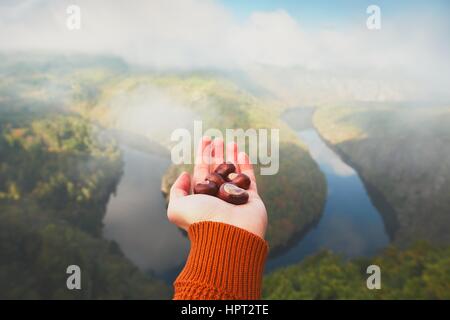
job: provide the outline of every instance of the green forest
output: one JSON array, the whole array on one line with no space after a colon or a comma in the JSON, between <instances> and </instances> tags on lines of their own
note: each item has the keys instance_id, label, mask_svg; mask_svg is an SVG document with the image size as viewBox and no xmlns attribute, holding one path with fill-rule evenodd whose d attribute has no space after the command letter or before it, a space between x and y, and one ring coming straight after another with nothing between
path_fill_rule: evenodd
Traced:
<instances>
[{"instance_id":1,"label":"green forest","mask_svg":"<svg viewBox=\"0 0 450 320\"><path fill-rule=\"evenodd\" d=\"M323 174L309 154L306 147L298 138L293 129L281 120L281 116L285 109L280 103L264 100L221 75L204 72L172 74L145 73L131 74L121 73L105 84L101 83L95 100L87 99L77 104L77 111L100 123L105 127L145 137L168 150L173 144L169 138L172 131L180 126L190 128L195 120L201 120L204 128L215 128L223 131L227 128L244 129L237 141L242 149L241 137L245 143L245 130L249 129L280 128L280 169L276 175L269 176L257 175L258 188L267 206L270 222L267 233L267 238L274 253L288 246L293 239L305 233L310 225L314 224L320 217L325 202L326 186ZM178 175L184 170L192 171L192 165L171 165L162 179L162 190L167 196L168 191ZM142 104L146 101L160 101L163 105L167 104L167 96L170 96L170 106L175 111L171 113L158 106L158 103L147 103L143 111ZM155 129L140 120L143 116L150 117L156 122L162 122L165 126ZM255 171L260 172L257 164ZM128 121L123 121L124 116Z\"/></svg>"},{"instance_id":2,"label":"green forest","mask_svg":"<svg viewBox=\"0 0 450 320\"><path fill-rule=\"evenodd\" d=\"M269 299L450 299L450 293L450 219L450 168L447 160L449 156L448 139L450 135L450 109L445 107L434 107L420 108L383 104L364 106L323 106L315 112L313 118L314 126L331 147L338 152L345 161L352 164L364 181L369 195L381 214L392 242L391 246L375 257L349 260L327 251L308 258L297 265L278 270L265 277L264 296ZM366 286L366 267L372 264L380 266L382 273L382 290L368 290Z\"/></svg>"},{"instance_id":3,"label":"green forest","mask_svg":"<svg viewBox=\"0 0 450 320\"><path fill-rule=\"evenodd\" d=\"M115 140L101 132L100 127L78 113L72 112L65 91L71 84L57 79L59 74L68 75L63 62L51 67L47 60L35 61L30 64L2 59L0 117L0 299L128 299L137 298L158 299L170 297L170 290L167 285L140 271L125 258L116 243L101 238L102 221L108 200L121 177L123 163ZM64 286L67 278L66 267L72 264L78 264L83 271L82 290L70 291ZM61 97L52 92L43 92L43 88L57 91ZM74 94L73 102L78 97ZM11 63L5 66L6 60Z\"/></svg>"},{"instance_id":4,"label":"green forest","mask_svg":"<svg viewBox=\"0 0 450 320\"><path fill-rule=\"evenodd\" d=\"M154 87L168 91L180 101L187 111L204 115L202 119L206 125L218 127L265 128L284 125L276 120L282 108L270 113L271 107L223 78L206 74L169 75L130 73L122 60L102 57L32 56L3 56L0 65L1 118L0 161L0 211L2 244L0 274L3 298L169 298L171 290L170 286L140 271L125 258L116 243L102 239L101 230L108 200L121 178L123 163L113 130L128 132L138 136L145 136L144 132L123 128L118 120L124 112L130 112L128 102L140 88ZM325 195L325 183L322 175L302 144L298 142L288 127L284 126L282 131L281 168L275 182L270 179L257 177L273 220L267 234L274 249L285 246L293 236L306 231L307 226L320 217ZM84 261L80 266L84 273L82 287L90 289L78 293L65 290L66 267L75 261ZM162 179L163 191L169 188L174 176L182 168L172 166ZM167 150L170 146L167 141L160 138L167 132L162 131L150 137ZM283 195L278 185L289 184L292 195ZM296 170L297 177L291 174L299 165L305 170ZM216 111L222 115L219 122L215 115ZM127 98L124 102L121 98L124 94Z\"/></svg>"},{"instance_id":5,"label":"green forest","mask_svg":"<svg viewBox=\"0 0 450 320\"><path fill-rule=\"evenodd\" d=\"M357 170L365 182L374 204L378 205L391 238L395 244L405 248L417 239L426 240L434 244L450 244L450 196L450 162L445 160L450 158L449 138L450 134L450 108L440 106L423 108L404 106L390 106L385 104L368 106L321 108L314 114L314 124L326 141L348 162Z\"/></svg>"},{"instance_id":6,"label":"green forest","mask_svg":"<svg viewBox=\"0 0 450 320\"><path fill-rule=\"evenodd\" d=\"M405 251L391 246L373 258L347 260L340 256L327 251L322 252L307 258L299 264L278 270L265 277L263 288L263 298L268 299L403 299L450 299L450 247L436 247L424 242L420 242L413 245ZM366 284L368 276L366 270L368 266L373 264L379 266L381 270L381 289L368 290Z\"/></svg>"},{"instance_id":7,"label":"green forest","mask_svg":"<svg viewBox=\"0 0 450 320\"><path fill-rule=\"evenodd\" d=\"M77 115L40 115L34 120L12 117L2 112L2 135L0 141L0 191L0 235L1 245L0 268L1 298L52 299L80 298L89 299L140 298L155 298L168 297L169 290L165 285L143 274L126 260L115 243L101 239L102 220L107 201L121 175L121 158L114 141L98 136L97 128ZM68 291L63 285L67 277L65 270L71 264L79 264L83 271L82 286L85 290Z\"/></svg>"},{"instance_id":8,"label":"green forest","mask_svg":"<svg viewBox=\"0 0 450 320\"><path fill-rule=\"evenodd\" d=\"M166 151L172 146L168 137L174 127L186 125L197 119L203 120L205 127L226 128L280 128L280 172L275 176L257 176L259 189L268 209L269 225L267 236L273 254L277 254L303 235L319 220L325 203L327 188L323 174L292 127L281 119L286 109L280 102L261 97L255 92L221 74L204 72L188 73L161 73L131 68L121 60L112 57L24 55L0 56L0 299L166 299L171 297L171 286L158 279L150 272L142 272L127 259L116 242L102 238L103 219L109 199L115 192L123 173L123 159L115 134L121 132L149 139ZM450 299L449 181L448 142L450 124L448 108L436 108L409 110L384 106L370 107L334 107L323 106L314 111L313 124L324 140L358 171L374 204L381 213L393 245L373 257L350 260L327 251L317 253L294 265L274 271L264 277L264 299ZM157 123L169 115L156 106L172 104L186 122L169 121L165 127L150 126L132 117L143 112ZM67 265L78 264L83 271L82 290L70 291L65 288ZM376 263L382 270L382 290L366 290L366 267ZM170 166L161 180L162 190L166 195L178 172L192 167ZM142 100L156 102L144 110ZM170 104L159 92L171 97Z\"/></svg>"}]
</instances>

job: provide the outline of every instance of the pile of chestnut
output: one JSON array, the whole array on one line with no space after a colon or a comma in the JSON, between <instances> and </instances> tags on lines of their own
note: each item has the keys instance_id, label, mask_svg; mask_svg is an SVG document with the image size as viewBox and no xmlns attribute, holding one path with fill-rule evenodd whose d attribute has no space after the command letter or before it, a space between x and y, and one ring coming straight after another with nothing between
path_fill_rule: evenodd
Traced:
<instances>
[{"instance_id":1,"label":"pile of chestnut","mask_svg":"<svg viewBox=\"0 0 450 320\"><path fill-rule=\"evenodd\" d=\"M204 194L214 196L232 204L239 205L247 203L249 196L248 192L246 191L249 187L251 183L250 178L246 175L242 173L236 173L236 168L234 164L230 163L222 163L216 168L214 172L207 175L204 181L194 186L194 194Z\"/></svg>"}]
</instances>

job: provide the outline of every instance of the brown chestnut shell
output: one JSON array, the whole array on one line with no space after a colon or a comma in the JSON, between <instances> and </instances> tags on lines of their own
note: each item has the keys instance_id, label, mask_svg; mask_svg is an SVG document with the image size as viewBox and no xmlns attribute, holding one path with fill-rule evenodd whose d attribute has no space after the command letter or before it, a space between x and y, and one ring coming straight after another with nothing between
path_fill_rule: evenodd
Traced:
<instances>
[{"instance_id":1,"label":"brown chestnut shell","mask_svg":"<svg viewBox=\"0 0 450 320\"><path fill-rule=\"evenodd\" d=\"M219 174L215 173L210 173L206 176L205 180L213 182L220 188L220 187L225 181L223 177Z\"/></svg>"},{"instance_id":2,"label":"brown chestnut shell","mask_svg":"<svg viewBox=\"0 0 450 320\"><path fill-rule=\"evenodd\" d=\"M228 176L230 173L234 173L236 170L236 168L234 164L229 162L225 163L223 163L218 166L215 170L214 172L220 175L226 180Z\"/></svg>"},{"instance_id":3,"label":"brown chestnut shell","mask_svg":"<svg viewBox=\"0 0 450 320\"><path fill-rule=\"evenodd\" d=\"M251 182L250 178L246 175L242 173L237 174L233 173L228 176L229 181L235 185L243 189L248 190L251 183Z\"/></svg>"},{"instance_id":4,"label":"brown chestnut shell","mask_svg":"<svg viewBox=\"0 0 450 320\"><path fill-rule=\"evenodd\" d=\"M214 182L210 181L205 181L200 183L199 183L194 186L194 194L204 194L214 196L216 196L218 192L219 188Z\"/></svg>"},{"instance_id":5,"label":"brown chestnut shell","mask_svg":"<svg viewBox=\"0 0 450 320\"><path fill-rule=\"evenodd\" d=\"M231 183L223 183L219 190L218 197L223 200L229 203L237 205L241 205L247 203L249 198L249 194L243 189Z\"/></svg>"}]
</instances>

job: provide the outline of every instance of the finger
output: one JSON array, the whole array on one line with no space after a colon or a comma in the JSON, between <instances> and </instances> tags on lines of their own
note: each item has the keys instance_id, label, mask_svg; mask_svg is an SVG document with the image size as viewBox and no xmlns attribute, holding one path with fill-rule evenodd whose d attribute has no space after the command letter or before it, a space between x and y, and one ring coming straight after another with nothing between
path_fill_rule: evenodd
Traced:
<instances>
[{"instance_id":1,"label":"finger","mask_svg":"<svg viewBox=\"0 0 450 320\"><path fill-rule=\"evenodd\" d=\"M211 172L215 170L216 167L224 162L224 142L222 138L215 138L212 145L212 157L211 168Z\"/></svg>"},{"instance_id":2,"label":"finger","mask_svg":"<svg viewBox=\"0 0 450 320\"><path fill-rule=\"evenodd\" d=\"M197 151L194 168L193 179L194 184L198 183L204 180L206 176L209 172L209 167L211 155L211 137L204 136L199 144Z\"/></svg>"},{"instance_id":3,"label":"finger","mask_svg":"<svg viewBox=\"0 0 450 320\"><path fill-rule=\"evenodd\" d=\"M237 172L240 172L239 168L237 164L238 149L237 145L234 141L229 143L228 142L227 147L226 158L227 162L231 162L232 163L236 166Z\"/></svg>"},{"instance_id":4,"label":"finger","mask_svg":"<svg viewBox=\"0 0 450 320\"><path fill-rule=\"evenodd\" d=\"M175 199L189 195L190 191L191 183L190 175L186 172L182 172L178 177L172 186L170 190L170 201L174 199Z\"/></svg>"},{"instance_id":5,"label":"finger","mask_svg":"<svg viewBox=\"0 0 450 320\"><path fill-rule=\"evenodd\" d=\"M251 182L249 190L252 190L257 191L256 180L255 174L254 173L253 166L248 156L245 152L240 152L238 155L238 161L237 161L240 172L246 175L250 178Z\"/></svg>"}]
</instances>

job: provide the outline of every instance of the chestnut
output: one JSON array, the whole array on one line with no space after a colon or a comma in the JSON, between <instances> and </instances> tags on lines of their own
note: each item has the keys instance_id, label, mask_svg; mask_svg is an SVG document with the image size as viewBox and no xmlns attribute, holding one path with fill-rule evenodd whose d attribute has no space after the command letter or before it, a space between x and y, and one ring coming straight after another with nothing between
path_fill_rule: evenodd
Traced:
<instances>
[{"instance_id":1,"label":"chestnut","mask_svg":"<svg viewBox=\"0 0 450 320\"><path fill-rule=\"evenodd\" d=\"M216 196L218 192L219 188L214 182L206 180L207 181L204 181L195 185L194 188L194 193L197 194L204 194L214 196Z\"/></svg>"},{"instance_id":2,"label":"chestnut","mask_svg":"<svg viewBox=\"0 0 450 320\"><path fill-rule=\"evenodd\" d=\"M234 173L236 170L236 168L234 164L232 163L226 162L228 163L223 163L218 166L215 170L214 172L220 175L226 180L228 176L230 173Z\"/></svg>"},{"instance_id":3,"label":"chestnut","mask_svg":"<svg viewBox=\"0 0 450 320\"><path fill-rule=\"evenodd\" d=\"M205 179L206 180L213 182L219 187L225 182L224 178L220 175L216 173L211 173L207 175Z\"/></svg>"},{"instance_id":4,"label":"chestnut","mask_svg":"<svg viewBox=\"0 0 450 320\"><path fill-rule=\"evenodd\" d=\"M228 181L237 186L243 189L247 190L249 187L251 183L251 182L250 178L246 175L242 173L232 173L228 175Z\"/></svg>"},{"instance_id":5,"label":"chestnut","mask_svg":"<svg viewBox=\"0 0 450 320\"><path fill-rule=\"evenodd\" d=\"M231 183L223 183L219 190L218 197L223 200L227 202L232 204L239 205L247 203L249 196L249 194L243 189Z\"/></svg>"}]
</instances>

